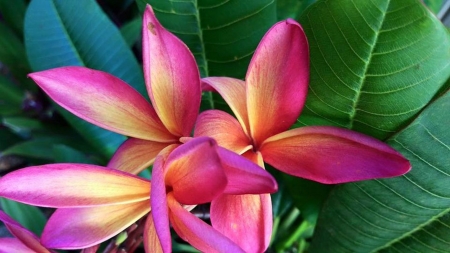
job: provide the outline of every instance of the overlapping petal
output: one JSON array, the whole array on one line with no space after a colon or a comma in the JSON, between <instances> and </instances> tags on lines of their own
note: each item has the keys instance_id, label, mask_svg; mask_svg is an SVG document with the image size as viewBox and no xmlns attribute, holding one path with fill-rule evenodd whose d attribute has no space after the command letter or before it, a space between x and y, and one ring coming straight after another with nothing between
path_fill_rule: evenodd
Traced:
<instances>
[{"instance_id":1,"label":"overlapping petal","mask_svg":"<svg viewBox=\"0 0 450 253\"><path fill-rule=\"evenodd\" d=\"M246 97L246 85L244 81L238 79L226 77L209 77L202 79L202 86L205 87L209 86L219 93L233 111L246 134L249 135L249 129L247 108Z\"/></svg>"},{"instance_id":2,"label":"overlapping petal","mask_svg":"<svg viewBox=\"0 0 450 253\"><path fill-rule=\"evenodd\" d=\"M152 212L150 214L148 218L151 218L153 222L147 225L152 225L154 228L159 241L159 245L163 252L171 252L171 239L169 221L169 213L166 195L167 195L166 189L165 176L165 160L167 157L168 153L165 149L162 154L157 157L153 166L152 175L153 182L152 186L151 199ZM158 244L155 240L153 232L149 235L153 237L148 238L150 244Z\"/></svg>"},{"instance_id":3,"label":"overlapping petal","mask_svg":"<svg viewBox=\"0 0 450 253\"><path fill-rule=\"evenodd\" d=\"M162 248L161 242L158 237L155 227L154 223L153 218L150 214L146 220L145 228L144 233L144 244L145 252L160 253L164 252ZM168 242L171 243L171 241Z\"/></svg>"},{"instance_id":4,"label":"overlapping petal","mask_svg":"<svg viewBox=\"0 0 450 253\"><path fill-rule=\"evenodd\" d=\"M178 203L173 194L169 193L168 198L168 203L170 211L170 219L174 229L180 237L188 242L197 249L203 252L222 252L226 253L231 252L244 252L239 246L204 222L186 210Z\"/></svg>"},{"instance_id":5,"label":"overlapping petal","mask_svg":"<svg viewBox=\"0 0 450 253\"><path fill-rule=\"evenodd\" d=\"M260 145L262 141L271 136L286 130L295 122L298 117L305 102L306 98L309 75L309 59L307 39L302 29L298 23L289 19L275 24L266 34L258 46L250 63L246 78L246 87L248 118L251 136L256 145Z\"/></svg>"},{"instance_id":6,"label":"overlapping petal","mask_svg":"<svg viewBox=\"0 0 450 253\"><path fill-rule=\"evenodd\" d=\"M85 208L67 208L57 209L51 217L46 225L41 239L43 244L49 248L68 249L77 249L89 247L100 243L116 235L122 231L150 211L150 204L148 198L147 200L134 203L122 204L118 205L100 206Z\"/></svg>"},{"instance_id":7,"label":"overlapping petal","mask_svg":"<svg viewBox=\"0 0 450 253\"><path fill-rule=\"evenodd\" d=\"M50 164L48 165L30 167L12 172L6 175L0 179L0 196L17 201L33 205L49 207L78 207L130 203L148 199L150 194L150 182L123 172L94 165L78 164Z\"/></svg>"},{"instance_id":8,"label":"overlapping petal","mask_svg":"<svg viewBox=\"0 0 450 253\"><path fill-rule=\"evenodd\" d=\"M195 128L194 135L196 137L206 136L215 139L220 146L226 148L235 152L241 154L248 150L252 148L251 142L247 136L244 132L242 127L236 119L227 113L222 111L216 110L207 110L199 115Z\"/></svg>"},{"instance_id":9,"label":"overlapping petal","mask_svg":"<svg viewBox=\"0 0 450 253\"><path fill-rule=\"evenodd\" d=\"M47 253L50 251L41 251L41 252L33 250L27 247L19 240L15 238L0 238L0 253L20 252L21 253Z\"/></svg>"},{"instance_id":10,"label":"overlapping petal","mask_svg":"<svg viewBox=\"0 0 450 253\"><path fill-rule=\"evenodd\" d=\"M189 136L191 131L194 126L201 100L201 96L200 75L194 58L188 48L182 41L162 27L156 18L151 7L148 4L143 19L143 46L144 76L146 81L147 89L153 105L161 120L170 132L176 136Z\"/></svg>"},{"instance_id":11,"label":"overlapping petal","mask_svg":"<svg viewBox=\"0 0 450 253\"><path fill-rule=\"evenodd\" d=\"M135 175L151 165L159 152L169 145L166 143L157 142L133 138L130 138L123 143L118 149L107 165L107 167L116 169L130 173Z\"/></svg>"},{"instance_id":12,"label":"overlapping petal","mask_svg":"<svg viewBox=\"0 0 450 253\"><path fill-rule=\"evenodd\" d=\"M193 139L174 150L168 157L165 165L167 170L165 178L166 185L172 188L175 198L181 203L186 205L206 203L210 201L222 193L227 184L227 177L222 167L221 162L217 153L218 145L213 139L205 137L200 137Z\"/></svg>"},{"instance_id":13,"label":"overlapping petal","mask_svg":"<svg viewBox=\"0 0 450 253\"><path fill-rule=\"evenodd\" d=\"M49 253L50 251L45 248L40 242L39 238L31 232L21 226L18 222L14 220L1 210L0 213L0 219L15 238L21 242L17 244L17 241L7 241L10 247L21 248L20 243L28 249L28 251L39 253ZM13 252L11 251L5 251L8 252ZM19 252L21 251L16 251Z\"/></svg>"},{"instance_id":14,"label":"overlapping petal","mask_svg":"<svg viewBox=\"0 0 450 253\"><path fill-rule=\"evenodd\" d=\"M332 184L363 180L399 176L409 171L411 167L410 163L400 154L386 144L378 140L350 130L324 126L322 127L304 127L290 130L274 136L266 140L262 146L261 151L265 161L283 172L296 176L327 184Z\"/></svg>"},{"instance_id":15,"label":"overlapping petal","mask_svg":"<svg viewBox=\"0 0 450 253\"><path fill-rule=\"evenodd\" d=\"M157 116L154 110L148 102L135 90L130 86L118 78L107 73L82 67L63 67L34 73L28 74L54 101L67 110L79 117L91 123L109 130L125 135L143 139L164 142L172 141L175 139L166 129Z\"/></svg>"},{"instance_id":16,"label":"overlapping petal","mask_svg":"<svg viewBox=\"0 0 450 253\"><path fill-rule=\"evenodd\" d=\"M211 207L211 220L213 227L236 243L247 252L264 252L267 248L270 241L272 229L272 207L269 193L260 195L223 195L212 202Z\"/></svg>"},{"instance_id":17,"label":"overlapping petal","mask_svg":"<svg viewBox=\"0 0 450 253\"><path fill-rule=\"evenodd\" d=\"M278 188L275 179L266 171L253 162L224 148L219 148L218 151L219 156L227 177L228 183L224 191L225 194L251 194L272 193L276 192Z\"/></svg>"}]
</instances>

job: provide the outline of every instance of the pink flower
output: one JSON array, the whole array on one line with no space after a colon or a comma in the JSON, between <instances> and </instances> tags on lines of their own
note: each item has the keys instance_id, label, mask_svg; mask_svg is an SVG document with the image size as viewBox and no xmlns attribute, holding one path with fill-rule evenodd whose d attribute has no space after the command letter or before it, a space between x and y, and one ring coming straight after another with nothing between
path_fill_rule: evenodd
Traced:
<instances>
[{"instance_id":1,"label":"pink flower","mask_svg":"<svg viewBox=\"0 0 450 253\"><path fill-rule=\"evenodd\" d=\"M194 57L185 44L175 36L163 28L155 16L151 7L147 6L143 19L143 43L144 77L151 104L135 90L130 86L118 78L106 73L82 67L64 67L33 73L29 75L56 103L81 118L100 127L131 137L121 145L109 163L109 167L136 174L152 164L157 154L166 147L173 144L181 144L189 139L198 115L201 98L201 89L199 72Z\"/></svg>"},{"instance_id":2,"label":"pink flower","mask_svg":"<svg viewBox=\"0 0 450 253\"><path fill-rule=\"evenodd\" d=\"M309 59L307 39L300 25L292 19L276 23L265 35L255 52L248 69L245 81L224 77L210 77L203 79L204 89L217 91L230 106L237 119L222 111L212 110L201 113L197 121L194 136L208 136L213 138L222 146L246 157L263 167L265 162L288 174L328 184L340 183L377 178L392 177L404 174L410 170L410 163L403 156L383 142L350 130L326 126L305 127L288 130L296 121L305 103L308 88L309 70ZM223 233L249 250L254 249L255 245L247 244L242 234L260 234L261 226L265 227L266 245L259 245L258 249L263 250L267 248L270 237L272 215L269 195L247 195L235 197L228 196L219 207L212 205L211 209L222 208L225 218L212 215L211 220L221 219L217 227ZM237 230L227 225L236 221L234 213L238 212L236 206L252 206L259 215L254 215L248 228Z\"/></svg>"},{"instance_id":3,"label":"pink flower","mask_svg":"<svg viewBox=\"0 0 450 253\"><path fill-rule=\"evenodd\" d=\"M152 187L149 181L125 172L93 165L73 164L53 164L26 168L8 174L0 179L0 196L33 205L58 208L47 223L42 236L42 243L47 248L70 249L86 248L102 242L116 235L151 211L147 219L144 235L144 242L147 252L171 252L170 223L180 236L201 251L243 252L240 246L213 228L189 212L197 204L220 202L223 197L230 195L272 193L277 190L276 181L265 171L260 169L257 165L234 153L218 146L212 138L200 137L180 146L172 145L163 150L155 161ZM245 226L247 216L253 216L250 211L232 226L238 227ZM223 212L219 208L210 212ZM249 238L256 241L261 238Z\"/></svg>"}]
</instances>

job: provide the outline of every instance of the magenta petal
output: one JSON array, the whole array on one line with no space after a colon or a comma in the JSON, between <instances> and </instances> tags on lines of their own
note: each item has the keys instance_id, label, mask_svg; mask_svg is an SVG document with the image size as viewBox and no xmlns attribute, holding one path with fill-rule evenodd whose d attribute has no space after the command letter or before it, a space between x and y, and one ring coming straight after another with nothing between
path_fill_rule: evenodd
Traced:
<instances>
[{"instance_id":1,"label":"magenta petal","mask_svg":"<svg viewBox=\"0 0 450 253\"><path fill-rule=\"evenodd\" d=\"M322 126L320 127L304 127L290 130L267 139L263 144L260 150L265 161L274 167L286 173L296 176L327 184L334 184L378 178L392 177L401 175L409 171L411 167L410 163L402 155L386 144L374 138L346 129Z\"/></svg>"},{"instance_id":2,"label":"magenta petal","mask_svg":"<svg viewBox=\"0 0 450 253\"><path fill-rule=\"evenodd\" d=\"M273 193L277 191L278 187L275 179L265 170L249 160L228 150L223 148L219 148L218 153L227 176L228 183L224 193L229 194L252 194Z\"/></svg>"},{"instance_id":3,"label":"magenta petal","mask_svg":"<svg viewBox=\"0 0 450 253\"><path fill-rule=\"evenodd\" d=\"M188 242L197 249L203 252L234 252L232 253L244 252L239 246L210 226L186 210L177 202L172 194L168 194L168 201L170 212L170 219L174 229L181 238Z\"/></svg>"},{"instance_id":4,"label":"magenta petal","mask_svg":"<svg viewBox=\"0 0 450 253\"><path fill-rule=\"evenodd\" d=\"M27 247L19 240L15 238L0 238L0 253L11 253L15 252L26 253L37 253L38 251L33 250ZM50 251L45 251L45 253L47 253ZM44 253L44 250L40 252Z\"/></svg>"},{"instance_id":5,"label":"magenta petal","mask_svg":"<svg viewBox=\"0 0 450 253\"><path fill-rule=\"evenodd\" d=\"M34 73L28 74L54 101L67 110L79 117L91 123L109 130L125 135L143 139L165 142L169 141L176 140L164 127L151 106L139 93L130 86L118 78L107 73L82 67L63 67Z\"/></svg>"},{"instance_id":6,"label":"magenta petal","mask_svg":"<svg viewBox=\"0 0 450 253\"><path fill-rule=\"evenodd\" d=\"M260 195L224 195L214 200L211 204L211 222L213 227L236 243L247 252L264 252L269 245L272 232L272 208L271 199L269 194L264 194Z\"/></svg>"},{"instance_id":7,"label":"magenta petal","mask_svg":"<svg viewBox=\"0 0 450 253\"><path fill-rule=\"evenodd\" d=\"M143 49L144 74L147 87L153 105L159 117L166 127L172 134L180 137L185 136L189 136L194 126L197 117L201 99L201 93L200 76L196 62L192 54L189 49L182 41L162 27L155 16L151 7L148 4L144 14L143 23L143 39L142 43Z\"/></svg>"},{"instance_id":8,"label":"magenta petal","mask_svg":"<svg viewBox=\"0 0 450 253\"><path fill-rule=\"evenodd\" d=\"M47 165L30 167L12 172L6 175L0 179L0 196L20 202L37 206L52 207L75 207L96 206L110 204L119 204L136 202L148 199L150 192L150 182L143 179L124 172L94 165L82 164L49 164Z\"/></svg>"},{"instance_id":9,"label":"magenta petal","mask_svg":"<svg viewBox=\"0 0 450 253\"><path fill-rule=\"evenodd\" d=\"M151 201L152 211L149 216L153 221L152 226L154 226L157 235L163 252L171 252L172 248L171 244L171 240L168 209L166 196L166 192L164 162L164 155L160 155L156 157L152 172L152 182ZM149 238L152 239L151 243L157 243L153 241L156 238Z\"/></svg>"},{"instance_id":10,"label":"magenta petal","mask_svg":"<svg viewBox=\"0 0 450 253\"><path fill-rule=\"evenodd\" d=\"M25 246L30 249L33 250L38 253L47 253L49 252L40 242L38 237L28 230L21 226L18 222L14 220L5 213L2 211L0 211L0 219L11 233L13 235ZM12 246L16 245L18 248L17 244L12 245ZM13 242L8 242L11 243ZM8 251L11 252L13 251Z\"/></svg>"},{"instance_id":11,"label":"magenta petal","mask_svg":"<svg viewBox=\"0 0 450 253\"><path fill-rule=\"evenodd\" d=\"M150 204L148 200L135 203L120 205L103 206L83 208L71 208L57 209L50 218L44 229L42 236L42 243L49 248L68 249L80 249L90 247L103 242L121 232L149 212L150 208Z\"/></svg>"},{"instance_id":12,"label":"magenta petal","mask_svg":"<svg viewBox=\"0 0 450 253\"><path fill-rule=\"evenodd\" d=\"M258 147L265 139L288 129L297 119L302 109L306 99L309 77L309 56L307 39L300 25L292 19L288 19L277 23L267 32L261 41L256 50L251 61L246 77L246 85L248 118L251 136Z\"/></svg>"},{"instance_id":13,"label":"magenta petal","mask_svg":"<svg viewBox=\"0 0 450 253\"><path fill-rule=\"evenodd\" d=\"M172 187L175 198L181 203L187 205L192 205L210 202L213 199L222 193L227 184L227 178L217 153L218 145L213 139L205 137L192 138L188 143L180 146L169 155L165 164L167 172L165 178L166 185Z\"/></svg>"}]
</instances>

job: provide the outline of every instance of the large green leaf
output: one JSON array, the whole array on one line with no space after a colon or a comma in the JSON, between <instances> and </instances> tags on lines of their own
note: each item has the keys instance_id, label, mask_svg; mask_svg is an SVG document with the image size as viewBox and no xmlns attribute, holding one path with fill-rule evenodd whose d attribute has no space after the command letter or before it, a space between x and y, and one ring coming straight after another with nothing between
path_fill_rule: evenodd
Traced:
<instances>
[{"instance_id":1,"label":"large green leaf","mask_svg":"<svg viewBox=\"0 0 450 253\"><path fill-rule=\"evenodd\" d=\"M137 89L140 93L145 94L142 71L132 53L118 30L107 17L94 0L67 1L59 0L34 0L30 4L26 14L25 23L25 40L28 57L33 70L38 71L57 67L73 65L83 66L108 72L122 79ZM62 114L76 130L103 153L106 157L110 156L124 139L123 136L101 129L78 118L61 109Z\"/></svg>"},{"instance_id":2,"label":"large green leaf","mask_svg":"<svg viewBox=\"0 0 450 253\"><path fill-rule=\"evenodd\" d=\"M253 52L264 34L276 20L276 3L272 0L250 1L243 2L239 0L224 1L220 0L195 0L181 1L159 0L136 0L141 10L147 3L151 4L158 18L164 27L176 35L186 43L196 58L202 76L228 76L240 78L244 77Z\"/></svg>"},{"instance_id":3,"label":"large green leaf","mask_svg":"<svg viewBox=\"0 0 450 253\"><path fill-rule=\"evenodd\" d=\"M401 152L413 165L412 171L401 177L382 180L373 180L339 186L335 188L326 203L320 217L311 252L326 252L329 248L336 252L449 252L450 245L450 133L447 129L450 124L450 91L424 110L416 120L398 134L389 139L388 143Z\"/></svg>"},{"instance_id":4,"label":"large green leaf","mask_svg":"<svg viewBox=\"0 0 450 253\"><path fill-rule=\"evenodd\" d=\"M349 128L382 139L389 137L413 119L434 96L450 74L450 40L444 25L418 0L389 0L367 1L345 0L321 0L310 6L303 14L300 19L309 40L311 59L311 79L307 103L300 121L304 124L328 124Z\"/></svg>"}]
</instances>

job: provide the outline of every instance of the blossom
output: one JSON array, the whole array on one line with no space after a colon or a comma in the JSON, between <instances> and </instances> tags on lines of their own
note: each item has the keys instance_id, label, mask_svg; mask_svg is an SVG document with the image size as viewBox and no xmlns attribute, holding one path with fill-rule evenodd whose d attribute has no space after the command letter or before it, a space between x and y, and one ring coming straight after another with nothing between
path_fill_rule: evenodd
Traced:
<instances>
[{"instance_id":1,"label":"blossom","mask_svg":"<svg viewBox=\"0 0 450 253\"><path fill-rule=\"evenodd\" d=\"M214 138L221 146L243 155L263 167L265 162L288 174L327 184L333 184L377 178L391 177L401 175L410 170L410 163L399 153L381 141L350 130L327 126L317 126L289 129L297 120L305 103L309 78L309 56L307 39L300 25L291 19L275 24L266 34L258 46L251 61L244 81L226 77L210 77L202 79L205 90L217 90L235 114L236 118L222 111L211 110L200 113L195 129L194 136L208 136ZM260 210L260 216L254 216L253 224L270 224L268 220L272 220L270 202L264 194L259 196L239 196L223 202L225 206L229 206L225 214L226 218L220 218L224 223L217 226L221 232L238 242L245 243L241 235L250 231L261 231L257 228L236 231L229 228L228 224L234 222L234 217L230 214L236 212L234 206L255 206L255 210ZM220 217L211 216L212 222ZM270 234L266 233L266 238L270 239Z\"/></svg>"},{"instance_id":2,"label":"blossom","mask_svg":"<svg viewBox=\"0 0 450 253\"><path fill-rule=\"evenodd\" d=\"M42 245L38 237L34 234L25 228L21 226L18 222L12 219L12 218L2 211L0 211L0 220L4 223L6 227L15 238L0 238L0 252L10 252L33 253L50 253L55 252L48 249Z\"/></svg>"},{"instance_id":3,"label":"blossom","mask_svg":"<svg viewBox=\"0 0 450 253\"><path fill-rule=\"evenodd\" d=\"M272 193L277 190L277 184L270 174L260 169L257 165L238 155L221 147L211 138L199 137L179 146L173 145L163 150L155 160L153 186L149 181L118 170L93 165L77 164L51 164L26 168L8 174L0 179L0 196L28 204L40 206L58 208L47 223L42 236L42 244L49 248L70 249L86 248L102 242L117 234L152 210L146 221L144 236L144 242L147 252L171 252L171 243L169 221L179 235L198 249L202 251L243 252L241 248L231 240L189 212L197 204L220 201L222 195L235 194L249 194ZM234 226L245 225L246 216Z\"/></svg>"},{"instance_id":4,"label":"blossom","mask_svg":"<svg viewBox=\"0 0 450 253\"><path fill-rule=\"evenodd\" d=\"M182 144L190 138L199 110L201 99L200 75L194 57L185 44L175 36L163 28L155 16L151 7L147 6L143 19L143 70L147 89L151 104L133 88L118 78L107 73L82 67L62 67L28 74L56 103L82 119L101 127L130 137L118 149L108 164L109 167L136 174L151 165L159 152L172 144Z\"/></svg>"}]
</instances>

